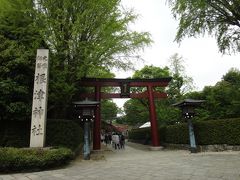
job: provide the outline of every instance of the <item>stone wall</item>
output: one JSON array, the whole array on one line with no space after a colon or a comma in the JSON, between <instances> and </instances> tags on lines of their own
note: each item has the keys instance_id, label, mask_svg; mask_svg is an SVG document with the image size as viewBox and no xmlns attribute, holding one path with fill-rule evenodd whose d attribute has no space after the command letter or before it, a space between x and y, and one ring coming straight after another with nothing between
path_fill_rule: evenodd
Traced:
<instances>
[{"instance_id":1,"label":"stone wall","mask_svg":"<svg viewBox=\"0 0 240 180\"><path fill-rule=\"evenodd\" d=\"M213 145L198 145L197 147L199 152L212 152L229 151L240 151L240 145L235 145L235 146L224 144L215 144ZM190 146L187 144L172 144L164 143L163 146L168 149L177 149L188 150Z\"/></svg>"}]
</instances>

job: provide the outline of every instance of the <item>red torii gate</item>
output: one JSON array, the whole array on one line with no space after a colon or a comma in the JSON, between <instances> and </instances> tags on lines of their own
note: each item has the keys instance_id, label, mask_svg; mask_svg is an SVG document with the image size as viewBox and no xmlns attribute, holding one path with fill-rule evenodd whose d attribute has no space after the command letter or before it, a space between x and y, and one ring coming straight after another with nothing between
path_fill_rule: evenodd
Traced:
<instances>
[{"instance_id":1,"label":"red torii gate","mask_svg":"<svg viewBox=\"0 0 240 180\"><path fill-rule=\"evenodd\" d=\"M85 78L80 80L79 85L87 87L95 87L95 93L84 93L79 96L83 98L89 97L87 98L93 98L97 101L101 101L101 99L112 98L148 98L149 102L149 107L151 127L151 131L152 147L159 147L159 137L158 133L155 106L154 102L154 98L162 99L167 97L167 93L153 91L153 87L165 87L168 85L172 78L168 77L166 78L144 79L123 79L101 78ZM100 135L101 126L100 105L96 106L94 126L93 137L93 150L100 150L101 146L101 142ZM121 93L107 93L101 92L101 87L110 87L108 86L115 87L121 87ZM130 87L147 87L147 91L140 93L136 93L130 92Z\"/></svg>"}]
</instances>

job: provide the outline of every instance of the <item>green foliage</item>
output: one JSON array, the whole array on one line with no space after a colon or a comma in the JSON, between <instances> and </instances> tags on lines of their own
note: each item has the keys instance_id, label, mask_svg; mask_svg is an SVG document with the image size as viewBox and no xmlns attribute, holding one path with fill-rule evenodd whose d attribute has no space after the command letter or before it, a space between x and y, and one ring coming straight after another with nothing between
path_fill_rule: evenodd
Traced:
<instances>
[{"instance_id":1,"label":"green foliage","mask_svg":"<svg viewBox=\"0 0 240 180\"><path fill-rule=\"evenodd\" d=\"M240 84L240 72L239 70L235 68L231 68L223 77L223 80L229 83L234 86L238 86L239 88Z\"/></svg>"},{"instance_id":2,"label":"green foliage","mask_svg":"<svg viewBox=\"0 0 240 180\"><path fill-rule=\"evenodd\" d=\"M89 68L96 68L104 66L108 69L113 66L125 68L129 67L130 60L123 64L123 60L127 60L125 57L129 58L129 55L133 55L134 50L141 49L145 45L150 43L149 34L144 32L140 33L132 31L128 28L128 24L134 21L136 17L131 10L127 10L121 9L120 2L119 0L106 1L107 0L89 0L85 1L71 0L68 1L58 0L49 1L45 0L37 0L36 8L37 8L39 14L40 22L43 26L43 34L47 39L52 49L55 50L59 57L58 62L61 66L64 66L73 72L79 71L79 78L87 75Z\"/></svg>"},{"instance_id":3,"label":"green foliage","mask_svg":"<svg viewBox=\"0 0 240 180\"><path fill-rule=\"evenodd\" d=\"M131 78L139 78L144 79L159 78L168 77L170 76L169 69L170 68L166 67L162 68L151 65L149 66L147 65L145 66L140 70L135 71L133 77Z\"/></svg>"},{"instance_id":4,"label":"green foliage","mask_svg":"<svg viewBox=\"0 0 240 180\"><path fill-rule=\"evenodd\" d=\"M140 70L136 70L133 75L132 78L141 79L145 79L162 78L169 77L170 75L169 68L167 67L163 67L165 68L158 67L151 65L150 66L146 65ZM136 92L143 92L147 90L146 87L139 87L137 88L131 88L131 91ZM164 88L160 87L156 87L155 90L160 92L164 90Z\"/></svg>"},{"instance_id":5,"label":"green foliage","mask_svg":"<svg viewBox=\"0 0 240 180\"><path fill-rule=\"evenodd\" d=\"M57 146L71 148L69 149L75 150L83 141L83 131L80 127L80 126L70 120L49 120L47 124L47 129L46 133L47 135L46 142L47 146Z\"/></svg>"},{"instance_id":6,"label":"green foliage","mask_svg":"<svg viewBox=\"0 0 240 180\"><path fill-rule=\"evenodd\" d=\"M124 120L126 124L133 125L141 125L146 122L149 121L149 111L147 105L145 104L146 102L146 100L141 101L136 99L130 99L124 104L125 118Z\"/></svg>"},{"instance_id":7,"label":"green foliage","mask_svg":"<svg viewBox=\"0 0 240 180\"><path fill-rule=\"evenodd\" d=\"M69 120L48 120L47 122L46 137L46 146L52 146L65 147L71 149L72 149L74 152L83 141L83 132L81 128L74 122ZM0 146L5 147L29 147L30 137L30 122L22 121L4 121L6 122L1 122L1 128L2 132L0 134Z\"/></svg>"},{"instance_id":8,"label":"green foliage","mask_svg":"<svg viewBox=\"0 0 240 180\"><path fill-rule=\"evenodd\" d=\"M27 147L29 146L30 134L30 122L22 121L4 121L0 123L2 134L1 132L0 142L0 146L5 147Z\"/></svg>"},{"instance_id":9,"label":"green foliage","mask_svg":"<svg viewBox=\"0 0 240 180\"><path fill-rule=\"evenodd\" d=\"M50 67L49 100L48 106L50 118L65 118L67 114L67 110L73 99L77 95L81 89L77 82L83 77L96 77L114 76L110 71L113 67L116 68L128 69L133 67L132 57L146 45L151 44L150 35L146 32L137 32L130 29L128 25L133 22L137 17L132 10L124 10L120 4L120 0L106 1L108 0L89 0L85 1L73 0L66 1L62 0L38 0L34 1L28 0L0 0L0 95L0 120L19 119L27 119L31 114L32 95L36 49L43 47L50 49Z\"/></svg>"},{"instance_id":10,"label":"green foliage","mask_svg":"<svg viewBox=\"0 0 240 180\"><path fill-rule=\"evenodd\" d=\"M155 101L156 112L158 121L158 125L161 126L170 125L180 121L182 115L180 109L172 107L169 100L169 99L162 99L158 101Z\"/></svg>"},{"instance_id":11,"label":"green foliage","mask_svg":"<svg viewBox=\"0 0 240 180\"><path fill-rule=\"evenodd\" d=\"M172 101L174 98L172 97L180 97L177 93L181 93L179 88L176 93L176 89L176 88L173 84L180 81L177 79L173 79L174 82L170 82L170 87L165 89L166 88L160 87L155 87L153 91L162 92L168 91L169 97L167 100L162 100L164 99L159 100L155 99L155 104L158 122L159 125L175 124L174 123L179 120L180 114L179 110L172 107L171 108ZM124 105L124 110L126 115L124 119L125 123L132 125L141 125L146 122L149 121L149 104L148 99L132 99L127 101ZM171 73L168 67L161 68L159 67L155 67L151 65L152 66L146 66L140 70L134 72L133 78L141 78L145 79L169 77ZM131 88L131 91L139 93L147 90L145 86L145 88L139 87L135 88ZM179 68L180 64L180 63L175 63L175 71L177 71L179 78L181 75L181 71L183 70ZM179 87L180 88L182 87L182 83ZM169 93L171 90L171 94Z\"/></svg>"},{"instance_id":12,"label":"green foliage","mask_svg":"<svg viewBox=\"0 0 240 180\"><path fill-rule=\"evenodd\" d=\"M139 143L145 144L149 143L150 139L151 139L151 135L150 128L141 128L139 129L133 129L129 132L129 136L128 138L132 141Z\"/></svg>"},{"instance_id":13,"label":"green foliage","mask_svg":"<svg viewBox=\"0 0 240 180\"><path fill-rule=\"evenodd\" d=\"M223 77L223 79L214 86L210 87L206 87L200 92L194 92L190 93L185 97L190 98L201 99L206 100L201 109L197 110L198 118L196 118L197 120L216 119L231 118L235 118L240 117L240 90L239 92L240 86L240 82L239 84L240 76L240 71L236 69L230 69Z\"/></svg>"},{"instance_id":14,"label":"green foliage","mask_svg":"<svg viewBox=\"0 0 240 180\"><path fill-rule=\"evenodd\" d=\"M240 119L225 119L221 120L215 120L211 121L199 122L195 123L196 135L197 140L198 144L206 145L213 144L221 144L236 145L240 145Z\"/></svg>"},{"instance_id":15,"label":"green foliage","mask_svg":"<svg viewBox=\"0 0 240 180\"><path fill-rule=\"evenodd\" d=\"M51 1L45 0L37 0L35 5L37 10L37 22L41 30L41 34L45 39L49 46L52 53L51 56L49 95L49 102L51 109L51 114L54 114L53 118L65 118L66 110L66 106L71 104L73 97L76 97L79 92L81 87L78 86L77 81L83 77L101 77L113 68L118 68L127 69L132 68L133 65L131 56L135 56L135 53L146 45L150 44L151 41L148 33L144 32L139 33L128 28L128 25L133 22L138 17L130 10L121 9L120 0L114 0L110 1L104 0L89 0L85 1L73 0L66 1L62 0L55 0ZM60 110L61 114L58 114Z\"/></svg>"},{"instance_id":16,"label":"green foliage","mask_svg":"<svg viewBox=\"0 0 240 180\"><path fill-rule=\"evenodd\" d=\"M166 143L181 144L189 144L189 139L188 128L187 124L183 123L184 124L173 125L167 126L165 132L165 141Z\"/></svg>"},{"instance_id":17,"label":"green foliage","mask_svg":"<svg viewBox=\"0 0 240 180\"><path fill-rule=\"evenodd\" d=\"M116 119L118 111L118 107L117 107L116 103L115 103L111 100L105 100L101 101L101 119L106 122L110 122L114 120L115 119Z\"/></svg>"},{"instance_id":18,"label":"green foliage","mask_svg":"<svg viewBox=\"0 0 240 180\"><path fill-rule=\"evenodd\" d=\"M240 145L240 118L236 119L230 119L214 120L197 122L193 123L196 140L197 144L200 145L224 144L233 145ZM184 144L189 144L189 136L188 127L186 123L178 124L159 128L160 139L161 143ZM144 142L150 131L150 128L146 128L142 129L134 129L129 132L129 139L138 142Z\"/></svg>"},{"instance_id":19,"label":"green foliage","mask_svg":"<svg viewBox=\"0 0 240 180\"><path fill-rule=\"evenodd\" d=\"M0 172L9 172L13 171L32 170L46 169L54 167L56 167L64 165L72 159L73 155L72 151L71 150L66 148L50 149L27 149L7 148L0 148Z\"/></svg>"},{"instance_id":20,"label":"green foliage","mask_svg":"<svg viewBox=\"0 0 240 180\"><path fill-rule=\"evenodd\" d=\"M0 110L0 119L27 119L31 114L31 109L32 93L34 69L34 63L36 48L41 46L41 37L39 37L39 33L38 29L34 26L34 20L33 16L30 16L30 12L34 9L32 9L30 1L16 0L17 1L1 0L0 21L0 88Z\"/></svg>"},{"instance_id":21,"label":"green foliage","mask_svg":"<svg viewBox=\"0 0 240 180\"><path fill-rule=\"evenodd\" d=\"M240 0L233 0L225 1L227 0L216 1L212 1L200 0L196 1L190 0L168 0L170 6L171 6L174 17L179 20L178 33L177 31L176 39L179 43L184 37L195 37L198 35L208 33L215 36L217 38L217 42L220 52L225 53L226 51L233 52L239 52L240 48L239 43L240 35L239 31L240 25L240 13L239 9L240 5Z\"/></svg>"},{"instance_id":22,"label":"green foliage","mask_svg":"<svg viewBox=\"0 0 240 180\"><path fill-rule=\"evenodd\" d=\"M129 99L124 105L124 110L126 115L124 119L125 123L127 123L131 125L140 125L148 121L149 121L149 107L148 100L146 99ZM156 67L152 65L148 66L146 65L140 70L135 71L135 72L132 78L150 79L154 78L158 78L169 77L169 71L168 67L160 68L161 67ZM131 87L131 92L134 92L139 93L147 91L146 87L136 87L132 88ZM154 91L163 92L165 88L160 87L156 87Z\"/></svg>"},{"instance_id":23,"label":"green foliage","mask_svg":"<svg viewBox=\"0 0 240 180\"><path fill-rule=\"evenodd\" d=\"M184 64L184 60L182 56L180 56L176 53L169 58L170 66L170 74L172 77L172 79L170 83L169 84L167 91L169 100L170 100L171 104L175 103L180 100L181 100L182 96L188 92L192 91L194 89L193 80L192 78L186 75Z\"/></svg>"}]
</instances>

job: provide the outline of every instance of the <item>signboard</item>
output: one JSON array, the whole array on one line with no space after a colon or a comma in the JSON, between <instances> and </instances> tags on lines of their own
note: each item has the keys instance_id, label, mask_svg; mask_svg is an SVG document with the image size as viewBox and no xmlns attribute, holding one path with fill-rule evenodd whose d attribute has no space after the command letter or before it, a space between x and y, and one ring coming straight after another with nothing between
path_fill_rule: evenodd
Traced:
<instances>
[{"instance_id":1,"label":"signboard","mask_svg":"<svg viewBox=\"0 0 240 180\"><path fill-rule=\"evenodd\" d=\"M125 82L121 83L121 95L120 93L121 98L129 98L130 96L130 88L129 83Z\"/></svg>"},{"instance_id":2,"label":"signboard","mask_svg":"<svg viewBox=\"0 0 240 180\"><path fill-rule=\"evenodd\" d=\"M49 58L49 50L47 49L38 49L37 52L35 71L34 82L33 98L32 109L31 129L30 136L30 147L44 147L45 141L46 128L47 108L47 102L48 80Z\"/></svg>"}]
</instances>

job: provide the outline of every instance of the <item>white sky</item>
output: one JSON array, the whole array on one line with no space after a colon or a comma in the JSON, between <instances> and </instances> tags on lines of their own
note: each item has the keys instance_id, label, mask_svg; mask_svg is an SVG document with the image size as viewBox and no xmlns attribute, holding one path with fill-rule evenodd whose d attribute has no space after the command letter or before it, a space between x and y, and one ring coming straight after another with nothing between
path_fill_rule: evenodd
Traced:
<instances>
[{"instance_id":1,"label":"white sky","mask_svg":"<svg viewBox=\"0 0 240 180\"><path fill-rule=\"evenodd\" d=\"M197 88L196 90L202 90L204 86L214 85L221 80L222 76L227 73L229 69L233 67L240 69L240 54L234 55L222 55L219 51L215 39L210 37L190 38L185 38L181 44L177 44L174 40L176 34L178 22L174 20L171 14L171 10L164 0L122 0L123 7L133 8L135 13L139 14L139 18L131 28L138 31L146 31L151 33L154 42L151 47L146 47L144 52L142 54L142 58L146 61L139 65L138 69L141 69L145 65L151 65L163 67L169 65L168 61L169 57L176 53L183 57L185 62L186 74L194 79L194 83ZM124 78L132 76L133 72L129 72L119 73L118 71L116 78ZM121 106L120 102L116 103Z\"/></svg>"}]
</instances>

